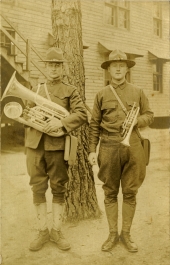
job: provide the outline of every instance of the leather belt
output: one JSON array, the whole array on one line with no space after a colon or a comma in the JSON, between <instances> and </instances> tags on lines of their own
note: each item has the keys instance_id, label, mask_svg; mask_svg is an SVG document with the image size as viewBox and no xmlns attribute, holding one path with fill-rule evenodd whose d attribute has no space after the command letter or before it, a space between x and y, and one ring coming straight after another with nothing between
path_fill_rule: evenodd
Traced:
<instances>
[{"instance_id":1,"label":"leather belt","mask_svg":"<svg viewBox=\"0 0 170 265\"><path fill-rule=\"evenodd\" d=\"M121 137L120 132L110 132L104 129L102 129L101 132L101 137L102 135L113 136L119 136L120 138L120 135Z\"/></svg>"}]
</instances>

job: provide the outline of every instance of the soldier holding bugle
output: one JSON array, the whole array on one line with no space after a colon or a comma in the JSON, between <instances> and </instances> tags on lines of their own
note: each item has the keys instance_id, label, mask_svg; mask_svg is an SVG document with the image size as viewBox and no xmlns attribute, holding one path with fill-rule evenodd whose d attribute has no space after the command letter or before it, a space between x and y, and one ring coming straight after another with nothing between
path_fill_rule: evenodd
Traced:
<instances>
[{"instance_id":1,"label":"soldier holding bugle","mask_svg":"<svg viewBox=\"0 0 170 265\"><path fill-rule=\"evenodd\" d=\"M101 67L108 70L111 76L111 83L98 92L95 98L89 133L89 160L92 165L97 164L98 159L99 171L98 176L103 183L103 188L105 197L104 201L106 214L109 227L109 236L102 246L102 251L109 251L117 244L120 239L130 252L137 252L138 248L132 239L130 233L132 223L136 208L136 195L145 178L146 168L144 153L139 136L136 129L147 126L153 122L153 113L150 108L148 100L142 89L139 88L132 84L127 82L125 78L128 69L134 66L135 62L127 59L126 54L119 50L113 50L109 56L109 60L102 63ZM120 236L118 232L118 203L117 198L119 191L120 184L121 184L123 197L122 214L122 226ZM100 137L100 144L98 158L96 154L96 148L99 142ZM129 114L129 112L131 117L127 118ZM131 111L133 107L135 111Z\"/></svg>"}]
</instances>

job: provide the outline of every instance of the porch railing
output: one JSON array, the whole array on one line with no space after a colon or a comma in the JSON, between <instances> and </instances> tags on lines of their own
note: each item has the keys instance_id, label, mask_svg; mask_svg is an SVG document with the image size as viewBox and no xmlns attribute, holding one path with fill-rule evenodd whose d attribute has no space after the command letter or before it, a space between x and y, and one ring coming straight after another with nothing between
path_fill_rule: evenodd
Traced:
<instances>
[{"instance_id":1,"label":"porch railing","mask_svg":"<svg viewBox=\"0 0 170 265\"><path fill-rule=\"evenodd\" d=\"M1 13L0 15L20 37L25 42L26 46L26 50L23 49L20 45L8 32L1 24L0 27L1 30L7 37L20 51L24 56L25 54L26 60L26 70L29 71L30 71L30 66L31 62L45 77L47 77L47 75L43 69L44 68L41 68L35 60L31 58L31 50L37 55L40 60L43 60L43 58L41 55L31 43L29 39L28 39L18 30L16 26L14 26L12 22L6 17L7 16Z\"/></svg>"}]
</instances>

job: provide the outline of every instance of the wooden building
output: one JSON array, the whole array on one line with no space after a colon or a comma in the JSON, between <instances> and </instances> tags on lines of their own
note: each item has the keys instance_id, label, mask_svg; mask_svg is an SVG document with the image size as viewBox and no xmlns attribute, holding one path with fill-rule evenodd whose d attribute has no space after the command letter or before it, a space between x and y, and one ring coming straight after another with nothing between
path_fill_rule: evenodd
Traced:
<instances>
[{"instance_id":1,"label":"wooden building","mask_svg":"<svg viewBox=\"0 0 170 265\"><path fill-rule=\"evenodd\" d=\"M136 65L131 69L127 75L127 79L131 82L143 88L149 98L151 106L155 115L155 123L157 127L167 127L167 122L169 115L169 63L170 59L169 50L169 1L133 1L91 0L81 0L82 18L82 28L84 47L89 49L84 49L85 79L86 77L86 103L92 108L96 92L109 82L109 76L107 71L102 70L100 66L103 61L107 59L111 50L120 49L124 51L129 58L136 61ZM1 0L1 78L2 90L3 92L13 72L17 70L17 79L25 86L33 85L45 80L45 65L39 61L45 57L45 53L48 48L54 45L54 38L52 33L51 10L51 0Z\"/></svg>"},{"instance_id":2,"label":"wooden building","mask_svg":"<svg viewBox=\"0 0 170 265\"><path fill-rule=\"evenodd\" d=\"M84 58L86 73L86 95L87 101L92 107L94 97L97 91L107 84L109 79L107 71L102 70L100 66L102 62L106 60L111 50L120 49L124 51L130 59L134 59L137 63L129 72L127 78L129 81L143 88L149 99L151 107L155 115L155 126L165 127L169 127L169 80L169 63L170 59L169 34L169 1L117 1L107 0L103 1L91 0L84 0L82 3L82 13L83 37L89 45L89 49L84 51Z\"/></svg>"}]
</instances>

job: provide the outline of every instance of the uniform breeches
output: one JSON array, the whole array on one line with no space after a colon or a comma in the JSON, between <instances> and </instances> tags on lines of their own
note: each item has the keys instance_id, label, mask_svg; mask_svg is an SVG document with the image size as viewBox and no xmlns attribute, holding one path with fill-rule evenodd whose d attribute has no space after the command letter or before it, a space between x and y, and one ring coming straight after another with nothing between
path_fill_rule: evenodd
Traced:
<instances>
[{"instance_id":1,"label":"uniform breeches","mask_svg":"<svg viewBox=\"0 0 170 265\"><path fill-rule=\"evenodd\" d=\"M136 203L136 196L138 189L141 185L145 177L146 169L144 153L140 140L134 132L131 136L130 147L125 146L120 143L121 137L109 136L105 135L101 137L98 159L99 167L99 171L98 176L100 180L104 183L103 187L105 195L105 204L117 202L117 196L119 191L120 183L122 188L123 197L123 201L128 204L135 205Z\"/></svg>"},{"instance_id":2,"label":"uniform breeches","mask_svg":"<svg viewBox=\"0 0 170 265\"><path fill-rule=\"evenodd\" d=\"M64 150L50 151L46 151L40 146L36 149L27 148L27 167L28 173L30 177L30 183L28 183L32 186L33 196L33 203L42 203L46 201L45 193L48 188L48 180L50 183L51 189L53 196L53 203L63 203L66 190L65 184L68 182L67 166L64 160Z\"/></svg>"}]
</instances>

